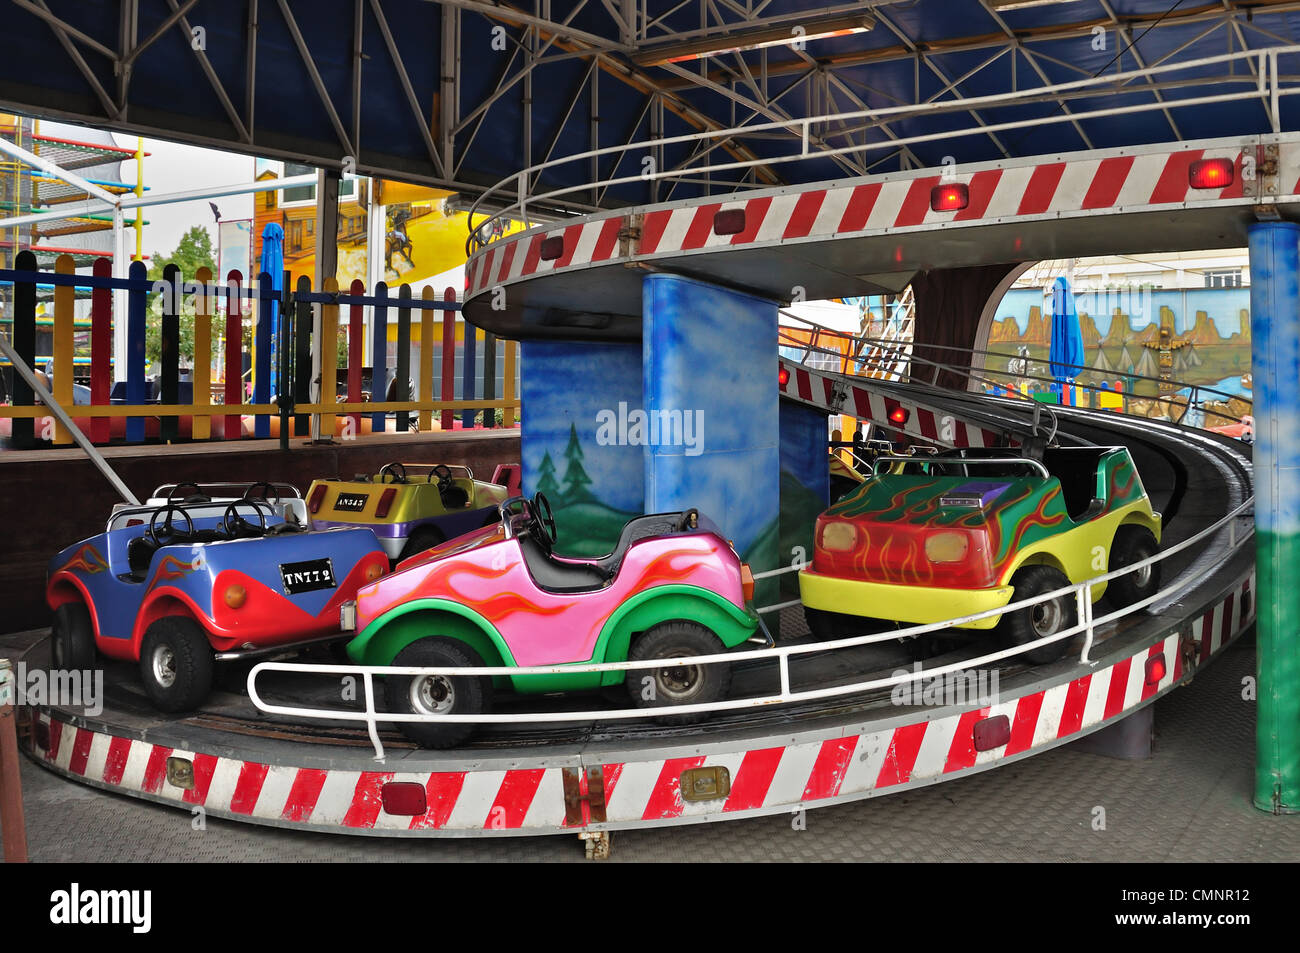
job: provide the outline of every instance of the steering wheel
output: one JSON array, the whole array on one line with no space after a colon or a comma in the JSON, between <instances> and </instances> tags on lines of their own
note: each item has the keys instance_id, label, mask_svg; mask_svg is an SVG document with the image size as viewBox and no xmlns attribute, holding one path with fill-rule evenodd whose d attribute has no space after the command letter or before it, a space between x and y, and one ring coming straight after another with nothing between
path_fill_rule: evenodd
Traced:
<instances>
[{"instance_id":1,"label":"steering wheel","mask_svg":"<svg viewBox=\"0 0 1300 953\"><path fill-rule=\"evenodd\" d=\"M398 462L392 462L382 466L377 475L377 482L381 483L385 482L384 477L388 473L392 478L391 482L399 484L407 484L407 479L406 472L403 465Z\"/></svg>"},{"instance_id":2,"label":"steering wheel","mask_svg":"<svg viewBox=\"0 0 1300 953\"><path fill-rule=\"evenodd\" d=\"M242 500L251 501L259 498L265 502L277 504L281 502L281 497L276 487L271 482L259 481L250 485L243 495ZM254 492L260 490L260 494ZM271 499L274 494L274 500Z\"/></svg>"},{"instance_id":3,"label":"steering wheel","mask_svg":"<svg viewBox=\"0 0 1300 953\"><path fill-rule=\"evenodd\" d=\"M257 535L262 537L267 531L265 515L260 504L252 500L242 499L231 502L224 512L220 525L220 530L227 539L236 539L240 538L253 528L253 524L239 515L239 508L242 506L251 508L258 520Z\"/></svg>"},{"instance_id":4,"label":"steering wheel","mask_svg":"<svg viewBox=\"0 0 1300 953\"><path fill-rule=\"evenodd\" d=\"M194 493L188 496L184 495L180 496L182 501L189 500L196 502L209 502L210 498L203 492L197 483L187 481L176 484L171 489L166 498L169 505L176 499L178 493L185 488L193 488Z\"/></svg>"},{"instance_id":5,"label":"steering wheel","mask_svg":"<svg viewBox=\"0 0 1300 953\"><path fill-rule=\"evenodd\" d=\"M557 537L557 529L551 506L545 495L539 491L535 494L530 507L531 522L538 530L539 542L545 540L548 547L555 544Z\"/></svg>"},{"instance_id":6,"label":"steering wheel","mask_svg":"<svg viewBox=\"0 0 1300 953\"><path fill-rule=\"evenodd\" d=\"M453 486L453 477L452 472L448 466L440 464L432 469L429 475L429 482L433 482L435 476L439 494L443 493Z\"/></svg>"},{"instance_id":7,"label":"steering wheel","mask_svg":"<svg viewBox=\"0 0 1300 953\"><path fill-rule=\"evenodd\" d=\"M196 531L192 518L180 505L170 504L153 511L147 530L147 535L157 548L167 545L175 541L179 536L173 524L173 513L178 513L185 518L186 528L184 535L192 537ZM158 520L160 516L165 516L163 523L159 527Z\"/></svg>"}]
</instances>

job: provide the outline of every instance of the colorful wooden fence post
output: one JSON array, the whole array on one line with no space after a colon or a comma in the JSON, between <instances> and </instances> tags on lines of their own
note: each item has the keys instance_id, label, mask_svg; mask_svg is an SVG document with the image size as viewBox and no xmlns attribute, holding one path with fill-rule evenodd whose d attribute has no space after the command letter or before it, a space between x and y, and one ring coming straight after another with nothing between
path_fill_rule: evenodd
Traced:
<instances>
[{"instance_id":1,"label":"colorful wooden fence post","mask_svg":"<svg viewBox=\"0 0 1300 953\"><path fill-rule=\"evenodd\" d=\"M160 335L160 402L165 405L175 405L179 403L179 355L180 319L182 291L180 269L174 263L164 267L163 278L167 288L163 295ZM166 444L175 441L179 434L179 421L176 415L170 413L160 416L160 437Z\"/></svg>"},{"instance_id":2,"label":"colorful wooden fence post","mask_svg":"<svg viewBox=\"0 0 1300 953\"><path fill-rule=\"evenodd\" d=\"M211 418L205 415L211 405L211 319L213 298L211 292L212 271L205 266L195 272L195 295L194 342L192 364L192 388L191 403L194 411L191 418L192 436L194 440L209 440L211 435Z\"/></svg>"},{"instance_id":3,"label":"colorful wooden fence post","mask_svg":"<svg viewBox=\"0 0 1300 953\"><path fill-rule=\"evenodd\" d=\"M409 284L403 283L399 289L399 302L397 318L397 346L395 374L394 399L401 402L410 401L411 304L412 293ZM405 409L396 413L396 431L400 433L408 432L410 427L410 415Z\"/></svg>"},{"instance_id":4,"label":"colorful wooden fence post","mask_svg":"<svg viewBox=\"0 0 1300 953\"><path fill-rule=\"evenodd\" d=\"M293 346L292 390L282 387L282 393L292 393L294 405L309 404L313 365L311 350L311 339L313 327L312 314L312 303L305 298L311 294L311 280L304 275L298 278L296 290L300 297L296 301ZM304 436L309 434L310 419L308 414L295 414L292 435ZM281 438L283 446L285 436L282 432Z\"/></svg>"},{"instance_id":5,"label":"colorful wooden fence post","mask_svg":"<svg viewBox=\"0 0 1300 953\"><path fill-rule=\"evenodd\" d=\"M503 409L503 426L509 428L514 427L516 422L516 408L510 405L516 400L517 391L516 386L518 343L509 339L505 344L505 356L503 398L505 405Z\"/></svg>"},{"instance_id":6,"label":"colorful wooden fence post","mask_svg":"<svg viewBox=\"0 0 1300 953\"><path fill-rule=\"evenodd\" d=\"M70 415L74 404L74 334L75 287L61 284L54 288L52 397ZM46 437L49 424L53 424L53 444L58 445L72 444L71 432L51 416L47 422L42 421L41 436ZM75 275L75 262L71 255L64 254L57 257L54 271L61 275Z\"/></svg>"},{"instance_id":7,"label":"colorful wooden fence post","mask_svg":"<svg viewBox=\"0 0 1300 953\"><path fill-rule=\"evenodd\" d=\"M441 392L441 400L446 401L454 400L455 359L456 339L456 312L450 309L445 309L441 312L442 318ZM453 430L453 411L449 409L442 410L440 425L442 430ZM444 292L443 298L446 303L454 303L456 299L456 291L449 287Z\"/></svg>"},{"instance_id":8,"label":"colorful wooden fence post","mask_svg":"<svg viewBox=\"0 0 1300 953\"><path fill-rule=\"evenodd\" d=\"M238 270L230 270L227 276L225 338L224 403L229 407L238 407L243 404L242 331L242 273ZM239 413L225 415L223 430L223 439L236 439L242 436L242 422Z\"/></svg>"},{"instance_id":9,"label":"colorful wooden fence post","mask_svg":"<svg viewBox=\"0 0 1300 953\"><path fill-rule=\"evenodd\" d=\"M347 402L360 402L362 393L363 351L363 305L354 303L350 305L349 318L347 381ZM350 287L350 296L361 297L365 295L364 283L359 279L354 279ZM354 412L351 416L353 434L360 434L362 415Z\"/></svg>"},{"instance_id":10,"label":"colorful wooden fence post","mask_svg":"<svg viewBox=\"0 0 1300 953\"><path fill-rule=\"evenodd\" d=\"M434 310L427 306L435 300L435 294L432 288L426 285L422 291L422 299L427 305L421 312L421 343L419 377L419 397L422 402L433 400L433 386ZM429 432L432 428L432 408L419 410L418 424L420 432Z\"/></svg>"},{"instance_id":11,"label":"colorful wooden fence post","mask_svg":"<svg viewBox=\"0 0 1300 953\"><path fill-rule=\"evenodd\" d=\"M489 332L484 332L483 372L483 400L496 400L496 372L497 340L495 335ZM483 420L484 426L490 428L495 427L495 408L489 406L483 410Z\"/></svg>"},{"instance_id":12,"label":"colorful wooden fence post","mask_svg":"<svg viewBox=\"0 0 1300 953\"><path fill-rule=\"evenodd\" d=\"M143 262L135 261L130 264L128 276L132 286L127 297L127 366L125 370L126 388L126 403L138 407L147 403L149 398L146 374L146 349L147 269ZM125 434L127 443L142 443L145 437L145 421L143 417L128 417L125 426Z\"/></svg>"},{"instance_id":13,"label":"colorful wooden fence post","mask_svg":"<svg viewBox=\"0 0 1300 953\"><path fill-rule=\"evenodd\" d=\"M30 367L35 363L36 341L36 286L34 280L14 283L14 316L11 341L15 351ZM34 441L35 421L31 418L15 418L12 423L11 435L14 446L18 448L29 448ZM12 396L14 406L33 406L35 397L32 387L14 368L12 375ZM36 257L31 251L22 251L15 257L16 271L35 272L38 266Z\"/></svg>"},{"instance_id":14,"label":"colorful wooden fence post","mask_svg":"<svg viewBox=\"0 0 1300 953\"><path fill-rule=\"evenodd\" d=\"M91 370L90 374L91 404L95 406L110 405L113 380L112 363L112 291L106 287L95 287L92 292L90 344L91 348ZM89 437L95 443L107 443L111 438L111 421L105 417L91 418ZM94 278L109 279L112 275L112 263L108 258L100 257L95 260L92 271Z\"/></svg>"},{"instance_id":15,"label":"colorful wooden fence post","mask_svg":"<svg viewBox=\"0 0 1300 953\"><path fill-rule=\"evenodd\" d=\"M377 402L383 401L386 397L387 337L387 304L375 304L372 310L372 341L371 360L372 366L371 389L371 400ZM386 425L386 415L382 412L371 413L372 431L376 433L384 432ZM387 284L382 281L376 284L373 296L383 302L389 298Z\"/></svg>"},{"instance_id":16,"label":"colorful wooden fence post","mask_svg":"<svg viewBox=\"0 0 1300 953\"><path fill-rule=\"evenodd\" d=\"M463 331L464 335L462 369L462 400L471 401L476 400L476 356L477 328L467 322L463 322ZM478 410L469 408L462 411L462 425L466 430L473 427Z\"/></svg>"},{"instance_id":17,"label":"colorful wooden fence post","mask_svg":"<svg viewBox=\"0 0 1300 953\"><path fill-rule=\"evenodd\" d=\"M321 364L320 403L327 406L337 403L337 375L338 303L326 303L321 306L321 339L319 343ZM334 436L336 415L329 413L321 413L319 439L329 440ZM333 276L323 282L323 291L328 294L338 295L338 282Z\"/></svg>"},{"instance_id":18,"label":"colorful wooden fence post","mask_svg":"<svg viewBox=\"0 0 1300 953\"><path fill-rule=\"evenodd\" d=\"M254 365L252 403L257 404L271 403L270 385L272 352L272 329L277 299L270 276L262 271L257 279L256 316L253 344ZM259 414L254 417L254 437L265 438L270 437L270 419L268 415Z\"/></svg>"}]
</instances>

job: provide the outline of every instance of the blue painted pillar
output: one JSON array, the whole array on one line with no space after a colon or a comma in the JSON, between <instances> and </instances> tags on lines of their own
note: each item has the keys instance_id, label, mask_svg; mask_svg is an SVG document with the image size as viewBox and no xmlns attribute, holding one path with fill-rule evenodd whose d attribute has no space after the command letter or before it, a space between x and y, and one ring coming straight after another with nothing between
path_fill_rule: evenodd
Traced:
<instances>
[{"instance_id":1,"label":"blue painted pillar","mask_svg":"<svg viewBox=\"0 0 1300 953\"><path fill-rule=\"evenodd\" d=\"M1250 227L1249 244L1253 392L1256 441L1254 450L1257 587L1257 750L1254 804L1259 809L1276 813L1300 812L1300 399L1297 394L1300 362L1300 226L1284 222L1264 222Z\"/></svg>"},{"instance_id":2,"label":"blue painted pillar","mask_svg":"<svg viewBox=\"0 0 1300 953\"><path fill-rule=\"evenodd\" d=\"M779 560L779 426L777 371L777 303L673 275L654 274L643 280L642 386L645 416L645 512L675 511L694 507L718 524L755 572L775 568ZM775 600L776 584L761 585L755 597L759 605Z\"/></svg>"},{"instance_id":3,"label":"blue painted pillar","mask_svg":"<svg viewBox=\"0 0 1300 953\"><path fill-rule=\"evenodd\" d=\"M521 451L523 492L529 496L543 491L555 511L558 531L557 551L567 556L598 556L611 552L626 521L643 512L643 446L627 439L627 426L618 427L641 402L641 347L634 343L577 342L537 339L521 343Z\"/></svg>"}]
</instances>

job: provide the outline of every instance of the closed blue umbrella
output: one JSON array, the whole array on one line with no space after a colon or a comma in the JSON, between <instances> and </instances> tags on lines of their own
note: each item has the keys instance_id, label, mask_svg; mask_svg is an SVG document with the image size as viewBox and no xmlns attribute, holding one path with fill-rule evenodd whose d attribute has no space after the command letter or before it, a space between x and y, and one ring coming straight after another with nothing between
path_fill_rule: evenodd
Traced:
<instances>
[{"instance_id":1,"label":"closed blue umbrella","mask_svg":"<svg viewBox=\"0 0 1300 953\"><path fill-rule=\"evenodd\" d=\"M283 245L284 235L281 225L269 222L264 228L262 235L262 250L260 262L260 272L269 276L272 287L276 292L281 292L283 285L283 270L284 264ZM270 336L272 341L278 340L279 306L278 301L272 304ZM274 393L276 372L275 361L271 361L268 381L270 393Z\"/></svg>"},{"instance_id":2,"label":"closed blue umbrella","mask_svg":"<svg viewBox=\"0 0 1300 953\"><path fill-rule=\"evenodd\" d=\"M1053 289L1052 312L1052 326L1048 357L1051 375L1058 381L1055 390L1060 394L1062 382L1074 379L1084 361L1084 346L1078 317L1069 284L1065 278L1058 276Z\"/></svg>"}]
</instances>

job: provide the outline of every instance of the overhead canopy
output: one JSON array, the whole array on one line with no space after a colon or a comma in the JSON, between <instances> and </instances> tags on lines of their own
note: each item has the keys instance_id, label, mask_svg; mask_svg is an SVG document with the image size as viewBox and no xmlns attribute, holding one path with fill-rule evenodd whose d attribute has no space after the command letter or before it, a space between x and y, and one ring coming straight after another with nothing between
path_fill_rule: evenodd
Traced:
<instances>
[{"instance_id":1,"label":"overhead canopy","mask_svg":"<svg viewBox=\"0 0 1300 953\"><path fill-rule=\"evenodd\" d=\"M262 155L434 184L469 193L546 159L650 138L856 110L922 106L930 111L820 125L810 135L811 151L875 144L882 148L810 162L755 166L698 180L648 181L572 194L556 204L612 206L689 197L698 193L911 168L1153 142L1232 136L1271 130L1267 96L1245 103L1178 104L1255 83L1256 60L1212 64L1191 73L1141 78L1064 101L1059 94L980 111L965 99L1297 41L1300 36L1300 3L1265 0L1051 0L1017 8L1014 0L919 0L829 4L821 0L638 2L634 0L554 0L550 3L401 0L138 0L14 0L5 6L6 55L0 59L0 107ZM662 170L681 164L698 148L741 162L770 159L801 149L801 131L778 128L717 143L668 145L652 157ZM528 191L636 173L647 156L640 150L546 170ZM1065 113L1152 103L1155 111L1060 122ZM1296 129L1299 105L1285 97L1279 105L1283 129ZM1001 133L969 131L1019 118L1041 122ZM929 138L894 147L894 139Z\"/></svg>"}]
</instances>

